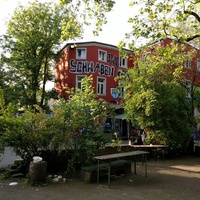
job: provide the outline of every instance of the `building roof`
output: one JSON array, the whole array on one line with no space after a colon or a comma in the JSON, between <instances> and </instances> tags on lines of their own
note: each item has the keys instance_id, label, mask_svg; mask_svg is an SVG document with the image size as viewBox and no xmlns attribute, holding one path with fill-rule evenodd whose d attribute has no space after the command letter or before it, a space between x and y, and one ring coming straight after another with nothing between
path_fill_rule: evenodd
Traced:
<instances>
[{"instance_id":1,"label":"building roof","mask_svg":"<svg viewBox=\"0 0 200 200\"><path fill-rule=\"evenodd\" d=\"M96 46L108 48L118 50L118 47L114 45L110 44L102 43L103 42L91 41L87 41L83 42L74 42L66 43L62 49L61 50L61 51L68 47L73 47L71 46L75 47L88 46ZM129 49L125 48L122 49L131 53L133 53L133 51Z\"/></svg>"}]
</instances>

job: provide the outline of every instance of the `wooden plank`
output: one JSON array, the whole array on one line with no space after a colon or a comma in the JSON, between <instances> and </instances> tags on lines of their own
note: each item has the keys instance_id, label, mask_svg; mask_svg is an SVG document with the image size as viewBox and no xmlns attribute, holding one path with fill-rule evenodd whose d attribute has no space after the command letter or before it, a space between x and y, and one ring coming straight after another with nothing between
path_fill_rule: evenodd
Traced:
<instances>
[{"instance_id":1,"label":"wooden plank","mask_svg":"<svg viewBox=\"0 0 200 200\"><path fill-rule=\"evenodd\" d=\"M111 167L114 166L126 164L131 163L131 161L125 160L116 160L111 162ZM93 165L89 166L86 166L81 168L81 170L87 171L91 171L96 170L97 172L98 166L99 165ZM99 167L101 168L99 169L104 168L105 164L101 164Z\"/></svg>"},{"instance_id":2,"label":"wooden plank","mask_svg":"<svg viewBox=\"0 0 200 200\"><path fill-rule=\"evenodd\" d=\"M112 154L99 156L95 156L94 159L99 160L107 160L116 159L124 157L128 157L140 155L145 155L150 153L146 151L131 151L129 152L125 152Z\"/></svg>"}]
</instances>

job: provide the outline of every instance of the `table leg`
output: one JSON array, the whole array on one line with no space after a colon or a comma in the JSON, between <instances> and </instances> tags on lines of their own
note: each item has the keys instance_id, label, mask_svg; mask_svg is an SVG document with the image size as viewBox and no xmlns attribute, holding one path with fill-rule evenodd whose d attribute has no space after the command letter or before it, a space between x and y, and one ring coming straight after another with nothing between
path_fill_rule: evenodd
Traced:
<instances>
[{"instance_id":1,"label":"table leg","mask_svg":"<svg viewBox=\"0 0 200 200\"><path fill-rule=\"evenodd\" d=\"M147 178L147 166L146 162L147 158L146 160L146 155L144 155L144 159L145 167L145 175Z\"/></svg>"},{"instance_id":2,"label":"table leg","mask_svg":"<svg viewBox=\"0 0 200 200\"><path fill-rule=\"evenodd\" d=\"M136 176L136 159L134 159L134 173Z\"/></svg>"},{"instance_id":3,"label":"table leg","mask_svg":"<svg viewBox=\"0 0 200 200\"><path fill-rule=\"evenodd\" d=\"M97 184L99 184L99 178L100 168L99 170L100 164L98 159L97 173Z\"/></svg>"},{"instance_id":4,"label":"table leg","mask_svg":"<svg viewBox=\"0 0 200 200\"><path fill-rule=\"evenodd\" d=\"M163 147L162 152L162 157L163 155L162 159L163 157L163 163L165 160L165 149Z\"/></svg>"},{"instance_id":5,"label":"table leg","mask_svg":"<svg viewBox=\"0 0 200 200\"><path fill-rule=\"evenodd\" d=\"M111 161L109 161L108 168L108 187L110 188L111 174Z\"/></svg>"},{"instance_id":6,"label":"table leg","mask_svg":"<svg viewBox=\"0 0 200 200\"><path fill-rule=\"evenodd\" d=\"M158 157L158 148L155 148L155 161L157 161Z\"/></svg>"}]
</instances>

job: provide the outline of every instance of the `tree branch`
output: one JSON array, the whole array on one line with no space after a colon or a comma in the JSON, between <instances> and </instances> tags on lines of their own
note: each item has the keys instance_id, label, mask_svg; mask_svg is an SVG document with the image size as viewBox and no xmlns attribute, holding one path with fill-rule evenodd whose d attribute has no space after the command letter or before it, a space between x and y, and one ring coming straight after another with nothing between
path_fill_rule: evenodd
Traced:
<instances>
[{"instance_id":1,"label":"tree branch","mask_svg":"<svg viewBox=\"0 0 200 200\"><path fill-rule=\"evenodd\" d=\"M185 40L188 42L194 40L192 39L200 38L200 34L195 34L197 35L194 35L190 37L189 37Z\"/></svg>"},{"instance_id":2,"label":"tree branch","mask_svg":"<svg viewBox=\"0 0 200 200\"><path fill-rule=\"evenodd\" d=\"M196 13L192 11L185 10L184 13L190 15L194 16L199 23L200 21L200 16Z\"/></svg>"}]
</instances>

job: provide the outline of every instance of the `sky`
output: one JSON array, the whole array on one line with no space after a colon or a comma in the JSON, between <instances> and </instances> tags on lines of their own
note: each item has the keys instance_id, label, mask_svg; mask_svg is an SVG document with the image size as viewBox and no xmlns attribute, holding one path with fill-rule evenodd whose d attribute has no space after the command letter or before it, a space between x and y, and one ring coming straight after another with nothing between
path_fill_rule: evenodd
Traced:
<instances>
[{"instance_id":1,"label":"sky","mask_svg":"<svg viewBox=\"0 0 200 200\"><path fill-rule=\"evenodd\" d=\"M103 30L98 37L93 36L92 31L92 27L87 27L87 29L82 40L77 40L77 42L80 41L96 41L109 44L116 45L118 44L120 40L124 39L125 33L130 32L130 24L127 23L128 19L131 15L133 12L133 8L130 8L129 5L130 0L116 0L116 3L112 12L107 14L107 19L108 23L107 24L103 26ZM33 0L0 0L0 34L1 34L5 33L6 27L6 21L11 17L13 13L15 8L19 5L19 3L23 5L27 5L29 1L35 1ZM39 0L40 2L53 1L57 3L60 0Z\"/></svg>"}]
</instances>

